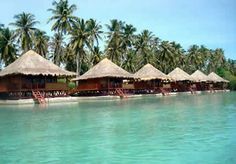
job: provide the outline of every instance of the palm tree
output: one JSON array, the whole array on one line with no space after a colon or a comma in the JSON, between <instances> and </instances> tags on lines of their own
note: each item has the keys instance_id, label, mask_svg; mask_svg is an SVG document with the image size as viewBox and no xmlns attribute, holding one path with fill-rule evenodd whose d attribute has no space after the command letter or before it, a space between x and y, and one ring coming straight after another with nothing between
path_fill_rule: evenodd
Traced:
<instances>
[{"instance_id":1,"label":"palm tree","mask_svg":"<svg viewBox=\"0 0 236 164\"><path fill-rule=\"evenodd\" d=\"M107 29L109 30L108 33L108 39L112 39L115 35L118 36L120 36L123 28L124 26L124 22L120 21L116 19L112 19L111 21L110 19L110 25L108 24L106 24Z\"/></svg>"},{"instance_id":2,"label":"palm tree","mask_svg":"<svg viewBox=\"0 0 236 164\"><path fill-rule=\"evenodd\" d=\"M136 66L135 57L135 51L131 51L131 49L127 54L127 55L122 65L122 68L130 72L134 73L136 70L135 64Z\"/></svg>"},{"instance_id":3,"label":"palm tree","mask_svg":"<svg viewBox=\"0 0 236 164\"><path fill-rule=\"evenodd\" d=\"M46 35L46 32L38 30L37 30L34 35L35 35L34 40L34 47L35 51L44 57L46 57L47 51L48 53L48 48L49 36Z\"/></svg>"},{"instance_id":4,"label":"palm tree","mask_svg":"<svg viewBox=\"0 0 236 164\"><path fill-rule=\"evenodd\" d=\"M86 52L85 48L92 49L91 44L91 32L89 28L88 27L88 22L85 22L82 18L81 20L77 20L77 22L73 23L72 28L73 29L69 32L70 36L70 39L69 44L73 52L76 57L76 67L77 67L76 71L78 76L80 75L81 69L81 63L85 61L86 57Z\"/></svg>"},{"instance_id":5,"label":"palm tree","mask_svg":"<svg viewBox=\"0 0 236 164\"><path fill-rule=\"evenodd\" d=\"M15 31L15 37L17 38L17 42L20 43L21 49L24 53L25 52L31 49L32 49L33 45L33 40L34 34L37 29L35 27L36 24L39 23L39 22L35 20L35 16L32 14L23 12L23 13L14 16L15 21L14 23L10 23L10 25L14 26L16 28Z\"/></svg>"},{"instance_id":6,"label":"palm tree","mask_svg":"<svg viewBox=\"0 0 236 164\"><path fill-rule=\"evenodd\" d=\"M183 69L185 68L186 64L185 56L184 55L184 51L181 45L180 44L173 41L173 42L170 43L171 47L171 51L173 55L173 67L176 68L174 67L179 67Z\"/></svg>"},{"instance_id":7,"label":"palm tree","mask_svg":"<svg viewBox=\"0 0 236 164\"><path fill-rule=\"evenodd\" d=\"M165 73L167 73L171 71L171 70L175 68L174 64L174 60L173 49L171 46L171 44L167 41L162 41L160 45L158 56L158 64L160 65L160 69Z\"/></svg>"},{"instance_id":8,"label":"palm tree","mask_svg":"<svg viewBox=\"0 0 236 164\"><path fill-rule=\"evenodd\" d=\"M3 62L1 56L1 51L0 53L0 71L2 68ZM1 32L4 26L4 25L0 23L0 34L1 36Z\"/></svg>"},{"instance_id":9,"label":"palm tree","mask_svg":"<svg viewBox=\"0 0 236 164\"><path fill-rule=\"evenodd\" d=\"M6 66L13 62L17 57L17 51L16 47L17 47L15 43L13 32L8 29L10 28L3 28L2 30L1 28L0 35L0 52L1 56L0 56L2 61L4 62L5 66Z\"/></svg>"},{"instance_id":10,"label":"palm tree","mask_svg":"<svg viewBox=\"0 0 236 164\"><path fill-rule=\"evenodd\" d=\"M49 46L52 56L51 56L53 61L56 65L60 66L60 65L63 61L64 60L65 44L63 41L63 36L57 33L55 33L53 37L52 36L52 40L49 42Z\"/></svg>"},{"instance_id":11,"label":"palm tree","mask_svg":"<svg viewBox=\"0 0 236 164\"><path fill-rule=\"evenodd\" d=\"M143 30L137 37L135 45L136 50L136 54L140 57L141 61L140 64L141 66L146 64L151 63L153 57L151 53L151 43L154 37L154 36L151 32L147 30Z\"/></svg>"},{"instance_id":12,"label":"palm tree","mask_svg":"<svg viewBox=\"0 0 236 164\"><path fill-rule=\"evenodd\" d=\"M48 9L53 15L49 20L48 22L54 21L53 25L52 26L51 30L61 34L61 35L66 34L71 30L72 26L72 25L77 19L77 17L75 16L73 16L73 14L77 8L75 4L69 5L69 4L68 0L59 0L59 2L55 1L54 0L52 4L54 8L52 9Z\"/></svg>"},{"instance_id":13,"label":"palm tree","mask_svg":"<svg viewBox=\"0 0 236 164\"><path fill-rule=\"evenodd\" d=\"M107 42L107 46L105 50L105 52L109 59L114 62L118 64L122 63L121 62L122 55L123 51L122 46L122 31L124 24L124 22L114 19L110 21L110 25L106 25L107 29L108 29L107 38L108 38Z\"/></svg>"},{"instance_id":14,"label":"palm tree","mask_svg":"<svg viewBox=\"0 0 236 164\"><path fill-rule=\"evenodd\" d=\"M199 46L197 45L192 45L187 51L187 65L189 66L188 68L189 72L193 72L197 69L198 65L200 62Z\"/></svg>"},{"instance_id":15,"label":"palm tree","mask_svg":"<svg viewBox=\"0 0 236 164\"><path fill-rule=\"evenodd\" d=\"M198 63L198 67L196 68L202 71L206 72L207 68L207 63L208 65L210 58L209 60L211 53L211 51L203 45L201 45L199 49L199 54L197 60L199 60Z\"/></svg>"},{"instance_id":16,"label":"palm tree","mask_svg":"<svg viewBox=\"0 0 236 164\"><path fill-rule=\"evenodd\" d=\"M122 64L123 66L123 62L128 58L128 53L131 53L129 52L134 51L135 36L134 33L136 32L136 28L133 25L129 24L125 24L123 27L122 34L121 47L123 52L122 53Z\"/></svg>"},{"instance_id":17,"label":"palm tree","mask_svg":"<svg viewBox=\"0 0 236 164\"><path fill-rule=\"evenodd\" d=\"M214 55L216 56L216 60L218 65L217 66L219 67L223 65L226 60L225 61L224 53L223 49L219 48L217 48L217 50L216 48L214 52L216 53Z\"/></svg>"},{"instance_id":18,"label":"palm tree","mask_svg":"<svg viewBox=\"0 0 236 164\"><path fill-rule=\"evenodd\" d=\"M102 51L100 50L98 46L96 46L93 48L91 61L93 65L95 65L101 61L102 57Z\"/></svg>"},{"instance_id":19,"label":"palm tree","mask_svg":"<svg viewBox=\"0 0 236 164\"><path fill-rule=\"evenodd\" d=\"M136 31L136 29L133 25L129 24L130 25L126 24L123 28L123 37L122 42L123 40L124 51L127 51L127 49L133 48L134 42L134 34Z\"/></svg>"},{"instance_id":20,"label":"palm tree","mask_svg":"<svg viewBox=\"0 0 236 164\"><path fill-rule=\"evenodd\" d=\"M0 32L4 27L4 25L0 23Z\"/></svg>"},{"instance_id":21,"label":"palm tree","mask_svg":"<svg viewBox=\"0 0 236 164\"><path fill-rule=\"evenodd\" d=\"M96 48L99 44L99 40L101 40L102 39L101 34L104 32L100 29L102 29L102 26L93 19L89 19L87 22L87 26L89 33L90 31L90 35L89 39L92 47L94 47L94 44ZM96 45L94 43L95 41Z\"/></svg>"},{"instance_id":22,"label":"palm tree","mask_svg":"<svg viewBox=\"0 0 236 164\"><path fill-rule=\"evenodd\" d=\"M234 75L236 76L236 60L228 59L228 61L224 64L227 66L225 66L227 69L228 70Z\"/></svg>"},{"instance_id":23,"label":"palm tree","mask_svg":"<svg viewBox=\"0 0 236 164\"><path fill-rule=\"evenodd\" d=\"M68 44L65 50L65 64L66 64L65 66L66 70L67 70L75 72L76 70L76 65L75 56L71 46L69 45Z\"/></svg>"},{"instance_id":24,"label":"palm tree","mask_svg":"<svg viewBox=\"0 0 236 164\"><path fill-rule=\"evenodd\" d=\"M208 67L208 70L209 72L216 71L218 68L223 67L226 61L224 55L224 51L222 49L218 48L216 49L211 51L210 56Z\"/></svg>"}]
</instances>

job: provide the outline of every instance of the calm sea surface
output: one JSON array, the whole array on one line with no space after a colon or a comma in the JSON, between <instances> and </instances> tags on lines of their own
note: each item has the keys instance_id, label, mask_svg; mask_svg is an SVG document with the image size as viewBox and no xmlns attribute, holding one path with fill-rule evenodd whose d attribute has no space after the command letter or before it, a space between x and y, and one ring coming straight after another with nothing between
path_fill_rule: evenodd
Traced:
<instances>
[{"instance_id":1,"label":"calm sea surface","mask_svg":"<svg viewBox=\"0 0 236 164\"><path fill-rule=\"evenodd\" d=\"M194 95L163 97L151 97L109 101L98 101L56 105L50 105L45 108L40 108L36 106L0 106L0 164L15 163L77 163L181 163L193 163L202 164L207 163L232 164L236 164L236 92L222 93Z\"/></svg>"}]
</instances>

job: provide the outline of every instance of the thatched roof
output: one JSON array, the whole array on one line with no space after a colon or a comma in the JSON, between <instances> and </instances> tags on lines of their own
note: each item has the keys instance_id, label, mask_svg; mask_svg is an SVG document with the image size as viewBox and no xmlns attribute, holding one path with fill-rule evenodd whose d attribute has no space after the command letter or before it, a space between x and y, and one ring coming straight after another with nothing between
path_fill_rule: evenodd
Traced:
<instances>
[{"instance_id":1,"label":"thatched roof","mask_svg":"<svg viewBox=\"0 0 236 164\"><path fill-rule=\"evenodd\" d=\"M72 72L67 71L59 67L50 61L44 58L43 57L32 50L31 50L23 54L23 55L0 72L0 76L13 75L13 74L34 75L42 75L49 76L47 75L58 76L75 76L76 74Z\"/></svg>"},{"instance_id":2,"label":"thatched roof","mask_svg":"<svg viewBox=\"0 0 236 164\"><path fill-rule=\"evenodd\" d=\"M191 77L192 77L194 81L199 82L205 82L209 81L209 80L208 76L204 74L204 73L199 70L196 70L192 75L191 73Z\"/></svg>"},{"instance_id":3,"label":"thatched roof","mask_svg":"<svg viewBox=\"0 0 236 164\"><path fill-rule=\"evenodd\" d=\"M104 59L94 66L89 70L85 73L79 77L71 80L73 81L84 80L88 79L101 78L106 77L123 78L133 78L133 75L123 69L112 62L106 58Z\"/></svg>"},{"instance_id":4,"label":"thatched roof","mask_svg":"<svg viewBox=\"0 0 236 164\"><path fill-rule=\"evenodd\" d=\"M229 81L224 79L215 73L213 72L212 72L208 75L209 81L218 82L224 82L228 83Z\"/></svg>"},{"instance_id":5,"label":"thatched roof","mask_svg":"<svg viewBox=\"0 0 236 164\"><path fill-rule=\"evenodd\" d=\"M177 67L178 68L176 68L168 74L174 81L193 81L193 78L187 73L181 69Z\"/></svg>"},{"instance_id":6,"label":"thatched roof","mask_svg":"<svg viewBox=\"0 0 236 164\"><path fill-rule=\"evenodd\" d=\"M142 80L148 80L159 79L164 80L169 79L171 78L159 70L155 68L155 67L150 64L147 64L144 66L134 74L135 79L136 78L140 78Z\"/></svg>"}]
</instances>

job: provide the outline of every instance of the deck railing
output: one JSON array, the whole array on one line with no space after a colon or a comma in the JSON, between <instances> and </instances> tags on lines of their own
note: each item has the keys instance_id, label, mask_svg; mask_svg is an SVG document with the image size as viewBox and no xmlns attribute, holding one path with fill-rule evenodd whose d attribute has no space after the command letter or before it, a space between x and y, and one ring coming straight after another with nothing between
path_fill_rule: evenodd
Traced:
<instances>
[{"instance_id":1,"label":"deck railing","mask_svg":"<svg viewBox=\"0 0 236 164\"><path fill-rule=\"evenodd\" d=\"M67 84L65 83L46 83L45 86L45 90L49 90L47 91L52 90L68 90Z\"/></svg>"},{"instance_id":2,"label":"deck railing","mask_svg":"<svg viewBox=\"0 0 236 164\"><path fill-rule=\"evenodd\" d=\"M24 91L39 90L50 91L67 91L68 89L68 87L66 83L45 83L41 84L37 83L34 84L30 83L24 83L26 84L22 84L22 88L20 84L9 84L0 86L0 92L7 92Z\"/></svg>"},{"instance_id":3,"label":"deck railing","mask_svg":"<svg viewBox=\"0 0 236 164\"><path fill-rule=\"evenodd\" d=\"M95 90L99 90L101 87L100 88L98 84L79 84L78 89L79 91L92 90L90 91Z\"/></svg>"}]
</instances>

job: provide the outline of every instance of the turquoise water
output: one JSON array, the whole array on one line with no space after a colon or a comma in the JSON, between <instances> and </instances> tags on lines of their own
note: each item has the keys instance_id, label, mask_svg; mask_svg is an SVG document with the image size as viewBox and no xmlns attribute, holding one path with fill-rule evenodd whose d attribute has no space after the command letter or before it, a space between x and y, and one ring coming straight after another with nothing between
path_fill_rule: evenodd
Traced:
<instances>
[{"instance_id":1,"label":"turquoise water","mask_svg":"<svg viewBox=\"0 0 236 164\"><path fill-rule=\"evenodd\" d=\"M222 93L200 95L176 96L168 97L150 97L134 99L111 101L100 101L58 105L51 105L45 108L34 107L30 106L0 107L0 164L13 163L122 163L205 163L209 164L214 163L236 163L236 92Z\"/></svg>"}]
</instances>

